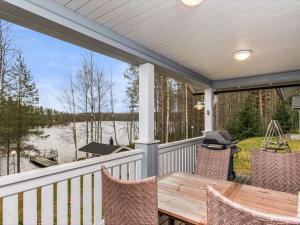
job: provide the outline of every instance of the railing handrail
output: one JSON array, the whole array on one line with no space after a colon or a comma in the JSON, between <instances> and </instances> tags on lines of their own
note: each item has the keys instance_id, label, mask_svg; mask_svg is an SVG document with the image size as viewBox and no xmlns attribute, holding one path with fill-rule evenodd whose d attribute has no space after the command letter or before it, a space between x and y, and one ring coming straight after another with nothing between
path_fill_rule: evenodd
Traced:
<instances>
[{"instance_id":1,"label":"railing handrail","mask_svg":"<svg viewBox=\"0 0 300 225\"><path fill-rule=\"evenodd\" d=\"M192 142L202 141L204 138L204 136L199 136L201 137L197 137L186 139L173 142L166 143L160 144L158 145L159 149L161 149L169 147L176 145L183 144L187 143Z\"/></svg>"},{"instance_id":2,"label":"railing handrail","mask_svg":"<svg viewBox=\"0 0 300 225\"><path fill-rule=\"evenodd\" d=\"M187 139L182 140L168 143L166 143L158 145L158 154L164 153L168 151L168 148L170 151L174 150L173 147L179 148L183 146L181 145L188 145L186 144L193 145L194 143L201 142L204 138L204 136L199 136L201 137L198 137Z\"/></svg>"},{"instance_id":3,"label":"railing handrail","mask_svg":"<svg viewBox=\"0 0 300 225\"><path fill-rule=\"evenodd\" d=\"M0 197L2 197L32 189L44 186L61 181L87 174L95 172L100 170L100 164L104 164L108 167L112 167L118 165L142 159L142 155L143 151L135 149L130 151L118 153L113 154L80 161L63 164L41 169L28 171L16 174L0 177Z\"/></svg>"}]
</instances>

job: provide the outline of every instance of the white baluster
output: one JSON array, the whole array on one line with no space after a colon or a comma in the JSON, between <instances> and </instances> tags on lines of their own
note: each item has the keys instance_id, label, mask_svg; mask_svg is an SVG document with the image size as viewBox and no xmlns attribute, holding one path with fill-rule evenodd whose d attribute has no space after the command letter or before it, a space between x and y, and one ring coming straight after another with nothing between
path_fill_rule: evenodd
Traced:
<instances>
[{"instance_id":1,"label":"white baluster","mask_svg":"<svg viewBox=\"0 0 300 225\"><path fill-rule=\"evenodd\" d=\"M13 194L15 195L8 196L4 198L3 199L3 224L12 225L18 225L18 194Z\"/></svg>"},{"instance_id":2,"label":"white baluster","mask_svg":"<svg viewBox=\"0 0 300 225\"><path fill-rule=\"evenodd\" d=\"M80 200L80 186L81 188L80 181L80 177L76 177L71 179L71 224L80 224L80 209L81 205Z\"/></svg>"},{"instance_id":3,"label":"white baluster","mask_svg":"<svg viewBox=\"0 0 300 225\"><path fill-rule=\"evenodd\" d=\"M100 171L94 173L94 224L96 225L100 224L101 221L102 223L102 182L101 175Z\"/></svg>"},{"instance_id":4,"label":"white baluster","mask_svg":"<svg viewBox=\"0 0 300 225\"><path fill-rule=\"evenodd\" d=\"M23 193L23 225L36 225L37 223L37 190L35 189L31 190L30 190Z\"/></svg>"},{"instance_id":5,"label":"white baluster","mask_svg":"<svg viewBox=\"0 0 300 225\"><path fill-rule=\"evenodd\" d=\"M53 214L54 216L53 209L53 204L54 206L53 197L53 184L42 187L41 192L41 219L42 225L53 225L54 221Z\"/></svg>"},{"instance_id":6,"label":"white baluster","mask_svg":"<svg viewBox=\"0 0 300 225\"><path fill-rule=\"evenodd\" d=\"M83 224L86 225L91 225L92 223L92 179L91 174L88 174L83 176Z\"/></svg>"},{"instance_id":7,"label":"white baluster","mask_svg":"<svg viewBox=\"0 0 300 225\"><path fill-rule=\"evenodd\" d=\"M68 181L62 181L57 183L57 224L62 225L68 225Z\"/></svg>"}]
</instances>

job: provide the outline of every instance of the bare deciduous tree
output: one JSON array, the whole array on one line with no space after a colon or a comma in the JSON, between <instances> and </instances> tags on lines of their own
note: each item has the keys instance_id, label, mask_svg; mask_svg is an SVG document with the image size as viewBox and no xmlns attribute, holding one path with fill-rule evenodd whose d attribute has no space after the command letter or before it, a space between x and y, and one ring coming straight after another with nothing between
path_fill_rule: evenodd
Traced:
<instances>
[{"instance_id":1,"label":"bare deciduous tree","mask_svg":"<svg viewBox=\"0 0 300 225\"><path fill-rule=\"evenodd\" d=\"M76 96L74 84L74 79L72 75L69 75L68 78L68 84L69 86L63 90L64 95L63 96L63 100L67 107L68 111L68 112L72 114L73 120L71 124L72 136L73 141L74 145L75 155L74 161L78 159L78 151L77 134L76 117L77 109L76 111L77 106L76 108L75 94Z\"/></svg>"},{"instance_id":2,"label":"bare deciduous tree","mask_svg":"<svg viewBox=\"0 0 300 225\"><path fill-rule=\"evenodd\" d=\"M115 141L118 146L117 132L116 128L116 124L114 115L115 105L114 88L114 84L112 78L112 71L110 71L110 80L109 87L110 103L111 119L113 128L114 136Z\"/></svg>"},{"instance_id":3,"label":"bare deciduous tree","mask_svg":"<svg viewBox=\"0 0 300 225\"><path fill-rule=\"evenodd\" d=\"M107 93L109 89L108 84L105 78L103 71L101 69L101 72L98 72L97 75L97 83L96 81L97 88L97 92L98 100L97 98L98 103L98 107L97 126L97 141L101 143L102 143L103 139L103 133L102 116L102 112L106 109L107 105Z\"/></svg>"},{"instance_id":4,"label":"bare deciduous tree","mask_svg":"<svg viewBox=\"0 0 300 225\"><path fill-rule=\"evenodd\" d=\"M12 45L12 40L10 36L10 27L8 23L2 20L0 20L0 93L3 93L3 91L5 83L5 79L6 75L9 71L8 71L13 61L12 58L15 56L16 52Z\"/></svg>"}]
</instances>

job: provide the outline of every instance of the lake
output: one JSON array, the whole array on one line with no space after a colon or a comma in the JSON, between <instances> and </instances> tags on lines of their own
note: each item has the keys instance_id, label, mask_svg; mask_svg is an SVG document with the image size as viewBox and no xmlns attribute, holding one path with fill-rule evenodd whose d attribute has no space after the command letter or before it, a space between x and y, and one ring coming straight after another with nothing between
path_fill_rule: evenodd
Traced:
<instances>
[{"instance_id":1,"label":"lake","mask_svg":"<svg viewBox=\"0 0 300 225\"><path fill-rule=\"evenodd\" d=\"M75 150L74 145L72 141L72 134L71 125L59 125L48 128L43 128L44 135L49 137L45 139L31 137L27 143L34 145L37 149L41 150L52 149L57 150L58 154L58 163L60 164L74 161L75 155ZM118 145L128 145L129 141L128 139L127 126L127 121L117 121L116 124ZM77 125L77 130L78 148L84 146L86 141L85 128L85 122L78 122ZM108 144L110 137L114 137L113 129L111 121L103 121L103 143ZM26 171L39 168L31 163L28 158L22 157L21 160L21 171ZM6 157L1 157L0 164L0 175L6 175ZM10 165L10 170L12 174L14 170L14 162L11 156ZM78 157L85 157L85 153L78 152ZM113 144L116 144L115 140Z\"/></svg>"}]
</instances>

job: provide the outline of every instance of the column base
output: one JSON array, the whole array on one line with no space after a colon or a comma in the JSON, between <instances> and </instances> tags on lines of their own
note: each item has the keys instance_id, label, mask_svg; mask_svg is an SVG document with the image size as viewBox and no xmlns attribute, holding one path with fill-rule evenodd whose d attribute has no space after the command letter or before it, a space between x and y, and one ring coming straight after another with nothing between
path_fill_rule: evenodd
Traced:
<instances>
[{"instance_id":1,"label":"column base","mask_svg":"<svg viewBox=\"0 0 300 225\"><path fill-rule=\"evenodd\" d=\"M142 169L142 178L145 178L158 175L158 144L160 141L155 140L153 141L149 141L145 143L143 143L140 141L136 141L135 144L135 148L143 150Z\"/></svg>"}]
</instances>

